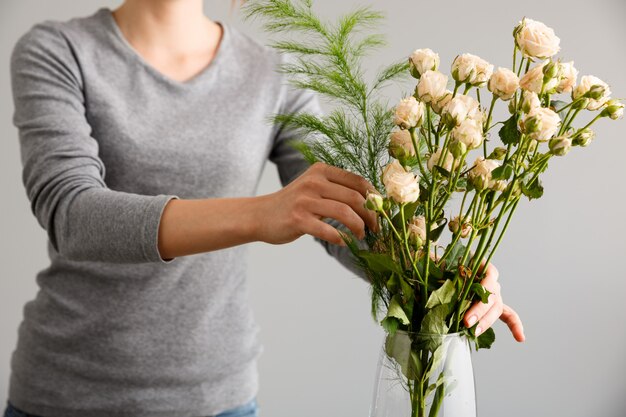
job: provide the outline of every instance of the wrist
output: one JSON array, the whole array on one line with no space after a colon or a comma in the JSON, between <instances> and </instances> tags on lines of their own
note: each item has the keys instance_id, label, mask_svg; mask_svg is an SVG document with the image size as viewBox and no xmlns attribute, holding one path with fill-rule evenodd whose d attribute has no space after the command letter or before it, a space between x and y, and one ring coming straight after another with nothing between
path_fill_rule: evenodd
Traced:
<instances>
[{"instance_id":1,"label":"wrist","mask_svg":"<svg viewBox=\"0 0 626 417\"><path fill-rule=\"evenodd\" d=\"M251 241L267 242L267 224L269 220L271 212L268 209L271 199L270 195L264 195L260 196L252 197L248 205L247 215L245 217L243 228Z\"/></svg>"}]
</instances>

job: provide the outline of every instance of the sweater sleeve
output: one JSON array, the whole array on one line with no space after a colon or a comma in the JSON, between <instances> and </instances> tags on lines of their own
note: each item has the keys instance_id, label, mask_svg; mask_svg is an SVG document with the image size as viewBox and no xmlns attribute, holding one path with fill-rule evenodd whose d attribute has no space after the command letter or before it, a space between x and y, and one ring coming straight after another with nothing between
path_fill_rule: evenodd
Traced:
<instances>
[{"instance_id":1,"label":"sweater sleeve","mask_svg":"<svg viewBox=\"0 0 626 417\"><path fill-rule=\"evenodd\" d=\"M87 119L80 68L69 42L53 23L44 23L35 26L20 39L14 48L11 60L11 77L14 105L14 124L18 129L21 159L23 167L22 178L32 210L39 223L46 231L52 246L62 257L79 261L98 261L120 263L159 262L168 263L173 259L163 260L158 251L158 230L162 211L169 200L179 197L172 195L141 195L112 190L105 183L105 167L98 153L98 141L91 136L91 128Z\"/></svg>"},{"instance_id":2,"label":"sweater sleeve","mask_svg":"<svg viewBox=\"0 0 626 417\"><path fill-rule=\"evenodd\" d=\"M274 144L269 159L277 165L281 182L284 186L299 176L310 166L299 151L292 146L289 142L298 138L299 131L281 126L277 126L277 133L274 140ZM319 115L323 114L318 98L312 91L285 87L286 92L281 113L295 113L304 112ZM315 240L325 248L328 254L332 256L350 271L366 281L368 280L363 271L355 265L355 259L348 247L336 245L315 237ZM345 225L334 219L326 219L325 221L334 227L344 231L348 230ZM367 248L365 241L358 241L361 248ZM315 140L311 138L306 140Z\"/></svg>"}]
</instances>

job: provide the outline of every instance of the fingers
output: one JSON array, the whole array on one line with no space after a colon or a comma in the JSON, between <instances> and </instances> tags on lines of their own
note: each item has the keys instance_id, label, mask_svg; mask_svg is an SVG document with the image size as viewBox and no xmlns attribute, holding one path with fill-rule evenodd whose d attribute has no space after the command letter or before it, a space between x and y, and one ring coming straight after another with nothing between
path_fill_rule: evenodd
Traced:
<instances>
[{"instance_id":1,"label":"fingers","mask_svg":"<svg viewBox=\"0 0 626 417\"><path fill-rule=\"evenodd\" d=\"M485 276L481 282L481 283L485 288L489 289L489 287L494 287L494 284L498 281L499 277L499 273L496 267L490 262L485 272ZM484 268L484 260L479 267L479 275Z\"/></svg>"},{"instance_id":2,"label":"fingers","mask_svg":"<svg viewBox=\"0 0 626 417\"><path fill-rule=\"evenodd\" d=\"M321 198L323 199L311 199L308 203L308 208L310 212L319 216L335 219L343 224L356 236L360 239L365 238L365 224L362 218L348 205L335 200Z\"/></svg>"},{"instance_id":3,"label":"fingers","mask_svg":"<svg viewBox=\"0 0 626 417\"><path fill-rule=\"evenodd\" d=\"M345 243L341 236L339 231L335 228L329 224L312 217L303 223L303 228L302 232L313 236L336 245L345 246Z\"/></svg>"},{"instance_id":4,"label":"fingers","mask_svg":"<svg viewBox=\"0 0 626 417\"><path fill-rule=\"evenodd\" d=\"M368 228L374 231L378 229L377 220L377 216L375 212L365 208L365 198L356 190L334 183L328 183L328 186L323 189L321 193L321 197L342 202L350 206L354 212L358 214L364 221Z\"/></svg>"},{"instance_id":5,"label":"fingers","mask_svg":"<svg viewBox=\"0 0 626 417\"><path fill-rule=\"evenodd\" d=\"M505 304L503 304L503 311L499 318L507 325L514 337L516 341L521 342L525 342L525 336L522 322L519 316L512 308Z\"/></svg>"},{"instance_id":6,"label":"fingers","mask_svg":"<svg viewBox=\"0 0 626 417\"><path fill-rule=\"evenodd\" d=\"M483 331L490 327L493 322L497 319L499 315L487 326L484 325L484 317L495 307L502 308L502 302L499 294L500 292L500 284L496 282L495 283L485 282L487 278L486 278L480 283L491 293L488 298L488 303L476 302L469 308L464 317L464 324L469 328L478 322Z\"/></svg>"},{"instance_id":7,"label":"fingers","mask_svg":"<svg viewBox=\"0 0 626 417\"><path fill-rule=\"evenodd\" d=\"M313 168L323 173L324 176L330 181L339 184L357 191L365 198L368 190L373 190L375 189L372 184L360 176L336 167L320 163L315 163Z\"/></svg>"},{"instance_id":8,"label":"fingers","mask_svg":"<svg viewBox=\"0 0 626 417\"><path fill-rule=\"evenodd\" d=\"M503 305L500 301L499 303L494 303L490 309L479 319L475 332L477 336L492 326L495 321L501 316L503 309Z\"/></svg>"}]
</instances>

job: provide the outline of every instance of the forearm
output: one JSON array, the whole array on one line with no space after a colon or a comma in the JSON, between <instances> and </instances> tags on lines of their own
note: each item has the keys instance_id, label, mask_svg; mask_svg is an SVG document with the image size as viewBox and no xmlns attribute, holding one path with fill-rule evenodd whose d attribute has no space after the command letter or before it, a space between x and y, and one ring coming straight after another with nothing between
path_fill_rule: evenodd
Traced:
<instances>
[{"instance_id":1,"label":"forearm","mask_svg":"<svg viewBox=\"0 0 626 417\"><path fill-rule=\"evenodd\" d=\"M170 200L163 211L158 232L158 248L163 259L169 259L182 256L218 250L259 240L258 227L260 220L260 215L266 196L259 197Z\"/></svg>"}]
</instances>

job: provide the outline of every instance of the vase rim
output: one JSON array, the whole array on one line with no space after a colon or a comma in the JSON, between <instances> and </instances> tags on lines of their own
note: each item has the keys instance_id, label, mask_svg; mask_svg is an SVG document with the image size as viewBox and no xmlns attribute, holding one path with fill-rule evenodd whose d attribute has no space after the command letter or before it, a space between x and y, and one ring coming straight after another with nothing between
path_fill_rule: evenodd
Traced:
<instances>
[{"instance_id":1,"label":"vase rim","mask_svg":"<svg viewBox=\"0 0 626 417\"><path fill-rule=\"evenodd\" d=\"M461 331L452 333L443 334L431 333L415 332L411 332L404 330L396 330L396 333L400 333L410 335L432 336L446 338L467 336L466 332L465 331Z\"/></svg>"}]
</instances>

